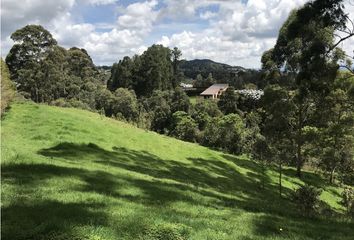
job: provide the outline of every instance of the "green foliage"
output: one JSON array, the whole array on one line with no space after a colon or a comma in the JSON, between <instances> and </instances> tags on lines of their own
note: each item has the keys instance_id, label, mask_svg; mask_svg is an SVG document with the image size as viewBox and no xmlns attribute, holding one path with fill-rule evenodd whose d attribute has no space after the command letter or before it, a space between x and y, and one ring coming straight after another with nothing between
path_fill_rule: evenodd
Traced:
<instances>
[{"instance_id":1,"label":"green foliage","mask_svg":"<svg viewBox=\"0 0 354 240\"><path fill-rule=\"evenodd\" d=\"M346 207L348 215L349 214L353 214L354 212L354 192L353 188L349 187L345 187L341 195L342 197L342 199L341 203Z\"/></svg>"},{"instance_id":2,"label":"green foliage","mask_svg":"<svg viewBox=\"0 0 354 240\"><path fill-rule=\"evenodd\" d=\"M98 72L86 50L82 49L74 48L67 50L57 45L56 41L49 32L40 26L34 25L29 25L11 34L15 44L6 58L6 61L9 65L11 74L18 87L19 92L22 92L24 96L29 98L36 102L40 102L59 104L63 105L61 100L57 103L55 102L57 99L65 99L66 102L71 102L69 105L82 107L92 109L96 109L96 103L95 101L98 88L100 88L100 82L97 78Z\"/></svg>"},{"instance_id":3,"label":"green foliage","mask_svg":"<svg viewBox=\"0 0 354 240\"><path fill-rule=\"evenodd\" d=\"M302 214L309 216L310 215L314 212L320 200L319 200L322 190L316 188L316 187L307 184L302 186L295 191L293 195L293 199L294 201L297 205Z\"/></svg>"},{"instance_id":4,"label":"green foliage","mask_svg":"<svg viewBox=\"0 0 354 240\"><path fill-rule=\"evenodd\" d=\"M221 96L219 101L218 102L218 106L221 111L225 114L238 113L238 106L237 108L238 97L236 93L235 94L235 90L233 87L229 87Z\"/></svg>"},{"instance_id":5,"label":"green foliage","mask_svg":"<svg viewBox=\"0 0 354 240\"><path fill-rule=\"evenodd\" d=\"M1 110L1 115L2 115L14 97L15 93L15 87L10 78L10 75L9 70L5 62L1 59L0 62L1 66L1 98L0 102Z\"/></svg>"},{"instance_id":6,"label":"green foliage","mask_svg":"<svg viewBox=\"0 0 354 240\"><path fill-rule=\"evenodd\" d=\"M206 126L211 120L212 118L216 117L220 117L222 114L220 110L219 110L216 102L210 99L206 99L196 103L193 109L192 116L198 125L199 130L204 130Z\"/></svg>"},{"instance_id":7,"label":"green foliage","mask_svg":"<svg viewBox=\"0 0 354 240\"><path fill-rule=\"evenodd\" d=\"M185 92L179 87L176 87L173 92L172 90L171 103L171 111L174 112L179 111L183 111L188 113L190 108L190 103L189 98Z\"/></svg>"},{"instance_id":8,"label":"green foliage","mask_svg":"<svg viewBox=\"0 0 354 240\"><path fill-rule=\"evenodd\" d=\"M139 109L138 102L136 96L134 92L127 89L122 88L118 88L114 93L113 95L114 95L112 102L112 111L113 115L121 114L124 118L125 120L129 121L134 122L137 120L139 113Z\"/></svg>"},{"instance_id":9,"label":"green foliage","mask_svg":"<svg viewBox=\"0 0 354 240\"><path fill-rule=\"evenodd\" d=\"M11 38L15 43L6 58L6 63L8 64L11 75L13 80L17 80L19 70L24 69L28 70L34 65L43 59L51 50L57 43L50 33L40 25L28 25L12 33Z\"/></svg>"},{"instance_id":10,"label":"green foliage","mask_svg":"<svg viewBox=\"0 0 354 240\"><path fill-rule=\"evenodd\" d=\"M199 73L196 77L196 79L193 85L195 86L193 87L206 88L210 86L215 83L216 83L216 80L214 79L212 74L210 72L206 78L205 78L200 74Z\"/></svg>"},{"instance_id":11,"label":"green foliage","mask_svg":"<svg viewBox=\"0 0 354 240\"><path fill-rule=\"evenodd\" d=\"M172 122L171 135L174 136L179 139L187 141L194 142L196 138L197 134L197 125L191 116L189 116L186 112L180 111L178 111L172 114Z\"/></svg>"},{"instance_id":12,"label":"green foliage","mask_svg":"<svg viewBox=\"0 0 354 240\"><path fill-rule=\"evenodd\" d=\"M282 76L288 79L288 84L282 84L283 90L287 92L288 98L292 106L291 111L286 111L282 117L288 120L290 127L288 137L290 141L296 148L295 154L298 176L301 177L301 169L306 161L305 150L307 144L314 144L315 140L310 142L303 130L306 126L315 127L320 126L319 121L312 119L314 112L322 103L332 90L339 67L338 62L345 59L343 52L337 46L335 39L335 30L342 30L346 23L347 17L342 2L344 1L326 0L315 0L307 3L298 10L293 11L280 29L276 45L271 49L263 54L262 61L262 67L265 71L265 80L275 79L274 81L280 83ZM268 116L273 116L271 111ZM283 99L279 99L276 101L283 101Z\"/></svg>"},{"instance_id":13,"label":"green foliage","mask_svg":"<svg viewBox=\"0 0 354 240\"><path fill-rule=\"evenodd\" d=\"M126 56L121 60L117 63L114 63L111 70L111 76L107 83L107 87L112 91L114 91L118 88L132 88L133 86L133 75L132 77L133 71L133 66L134 62L130 58Z\"/></svg>"},{"instance_id":14,"label":"green foliage","mask_svg":"<svg viewBox=\"0 0 354 240\"><path fill-rule=\"evenodd\" d=\"M1 181L1 212L2 216L1 229L2 239L20 240L25 239L49 239L136 240L149 230L168 232L175 231L158 229L176 229L176 236L197 240L214 239L222 240L235 239L271 240L298 239L308 240L316 238L335 240L351 240L353 223L331 216L324 218L319 216L312 220L301 216L294 205L286 198L282 199L278 197L276 185L277 181L277 173L273 167L267 168L265 179L267 186L266 191L259 191L259 167L245 156L235 156L211 150L193 143L188 143L137 128L131 125L87 111L70 108L61 108L26 102L21 104L14 102L2 122ZM324 187L321 199L338 214L346 210L339 204L342 187L331 186L319 175L313 172L304 171L303 181L295 177L295 169L284 167L284 194L290 194L297 185L305 182Z\"/></svg>"},{"instance_id":15,"label":"green foliage","mask_svg":"<svg viewBox=\"0 0 354 240\"><path fill-rule=\"evenodd\" d=\"M139 78L134 89L139 96L144 95L151 95L154 90L168 90L173 89L173 80L172 82L173 74L173 68L171 58L171 50L161 45L152 45L140 56L141 59L141 63L139 71Z\"/></svg>"},{"instance_id":16,"label":"green foliage","mask_svg":"<svg viewBox=\"0 0 354 240\"><path fill-rule=\"evenodd\" d=\"M230 114L218 118L214 118L208 123L204 132L203 139L203 145L219 148L232 153L241 153L243 140L243 133L245 129L244 123L239 115L235 114Z\"/></svg>"}]
</instances>

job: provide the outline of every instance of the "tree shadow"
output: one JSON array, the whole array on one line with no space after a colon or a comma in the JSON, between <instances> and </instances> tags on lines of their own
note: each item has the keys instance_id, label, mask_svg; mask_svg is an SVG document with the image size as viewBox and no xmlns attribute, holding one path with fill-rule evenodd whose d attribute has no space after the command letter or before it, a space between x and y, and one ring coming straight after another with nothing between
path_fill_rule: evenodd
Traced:
<instances>
[{"instance_id":1,"label":"tree shadow","mask_svg":"<svg viewBox=\"0 0 354 240\"><path fill-rule=\"evenodd\" d=\"M73 231L73 227L80 225L105 225L107 221L105 214L96 209L102 209L103 205L95 203L67 203L50 200L43 200L25 204L20 202L15 203L8 206L2 207L1 233L2 239L40 239L50 232L59 232L67 234L65 235L75 234Z\"/></svg>"},{"instance_id":2,"label":"tree shadow","mask_svg":"<svg viewBox=\"0 0 354 240\"><path fill-rule=\"evenodd\" d=\"M209 159L195 158L188 158L189 162L184 162L172 160L163 160L156 156L144 151L138 151L114 146L112 151L105 150L94 144L85 144L61 143L51 148L39 151L40 154L51 158L56 157L64 158L76 163L81 159L90 159L93 163L111 166L114 169L123 169L146 176L151 177L152 181L140 178L126 178L120 175L120 178L139 188L144 192L143 196L132 196L119 194L119 191L112 192L109 186L114 185L114 182L104 182L106 180L97 180L103 182L101 188L95 183L97 179L108 179L101 176L86 177L84 180L91 183L86 191L94 190L107 195L116 197L127 198L132 201L143 202L146 204L168 204L174 201L184 201L193 204L202 204L202 202L194 199L189 196L186 191L197 193L202 197L208 197L214 199L214 207L235 207L242 208L248 211L261 212L281 212L278 207L278 203L275 204L274 198L278 198L277 187L270 184L272 180L267 176L262 176L258 173L259 169L258 165L251 161L239 159L229 155L223 155L225 161ZM248 171L246 175L241 173L236 168L241 167ZM265 181L266 189L260 189L260 181ZM284 204L289 205L285 200L279 199ZM283 189L286 193L291 190ZM112 181L117 177L111 177Z\"/></svg>"},{"instance_id":3,"label":"tree shadow","mask_svg":"<svg viewBox=\"0 0 354 240\"><path fill-rule=\"evenodd\" d=\"M354 225L352 222L322 218L305 218L303 217L291 218L284 216L265 214L253 220L253 224L255 235L263 238L267 237L277 239L299 239L303 240L322 239L335 240L339 239L344 240L349 240L353 239L353 233Z\"/></svg>"},{"instance_id":4,"label":"tree shadow","mask_svg":"<svg viewBox=\"0 0 354 240\"><path fill-rule=\"evenodd\" d=\"M173 160L164 160L146 151L139 151L117 147L107 150L91 143L83 144L64 142L50 148L40 150L38 154L47 157L51 164L21 164L7 165L2 168L3 181L8 181L12 184L33 189L40 185L44 180L54 177L75 177L84 183L67 189L71 191L98 193L106 197L147 205L161 206L180 201L193 205L197 205L215 209L226 208L232 209L237 208L250 212L260 213L261 218L254 222L255 230L258 234L272 235L276 229L269 226L281 223L283 218L293 225L294 231L301 232L301 228L307 227L301 221L307 222L300 217L294 205L287 199L279 198L277 186L273 184L269 176L263 176L259 174L259 167L256 163L225 154L221 155L225 160L197 158L189 158L185 162ZM27 219L40 219L47 222L43 216L36 216L37 212L47 212L49 221L46 226L35 233L51 231L50 222L58 222L57 230L70 231L70 227L81 224L87 224L92 218L101 219L94 223L101 226L107 224L107 216L99 211L104 209L104 205L62 203L44 200L27 205L15 199L12 205L3 208L5 220L2 232L8 237L16 230L10 226L17 222L17 226L22 228L31 233L30 226L37 226ZM100 171L94 171L80 168L83 160L105 167ZM133 195L121 190L126 185L139 189L141 194ZM71 163L73 167L65 167L57 165L64 160ZM258 183L263 179L266 183L266 189L260 189ZM284 188L285 196L291 193L292 189ZM347 228L349 224L343 224L343 228ZM72 212L73 216L64 214ZM66 225L67 218L71 224ZM61 208L64 212L62 216L60 212ZM73 215L81 215L78 219ZM17 209L22 209L22 215ZM128 170L128 174L122 173Z\"/></svg>"}]
</instances>

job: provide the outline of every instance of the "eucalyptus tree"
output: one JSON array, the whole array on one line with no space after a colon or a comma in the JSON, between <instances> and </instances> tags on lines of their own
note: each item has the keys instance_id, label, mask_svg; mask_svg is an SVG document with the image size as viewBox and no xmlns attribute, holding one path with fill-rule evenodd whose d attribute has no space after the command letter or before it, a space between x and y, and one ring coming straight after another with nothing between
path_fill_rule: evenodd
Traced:
<instances>
[{"instance_id":1,"label":"eucalyptus tree","mask_svg":"<svg viewBox=\"0 0 354 240\"><path fill-rule=\"evenodd\" d=\"M293 106L293 112L291 113L293 121L290 121L292 133L290 136L296 147L295 155L297 170L297 175L301 177L301 170L304 164L305 160L303 153L303 147L307 141L304 129L307 125L311 125L311 116L316 107L330 92L334 82L339 66L338 62L346 57L343 52L338 48L339 44L354 35L354 26L352 31L348 31L347 27L348 17L344 10L343 0L315 0L307 3L301 8L292 12L280 30L276 44L273 48L263 54L262 61L263 68L272 76L280 79L282 75L287 75L290 84L283 86L290 93ZM345 37L338 37L337 31L348 33Z\"/></svg>"}]
</instances>

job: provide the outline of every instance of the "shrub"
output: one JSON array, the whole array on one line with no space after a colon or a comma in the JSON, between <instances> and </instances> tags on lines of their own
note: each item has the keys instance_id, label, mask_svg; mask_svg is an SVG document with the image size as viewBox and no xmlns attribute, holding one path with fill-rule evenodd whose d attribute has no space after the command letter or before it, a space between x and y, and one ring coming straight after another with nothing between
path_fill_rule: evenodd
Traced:
<instances>
[{"instance_id":1,"label":"shrub","mask_svg":"<svg viewBox=\"0 0 354 240\"><path fill-rule=\"evenodd\" d=\"M354 213L354 191L353 189L349 187L345 187L345 188L342 193L342 199L341 203L347 208L347 213L349 214Z\"/></svg>"},{"instance_id":2,"label":"shrub","mask_svg":"<svg viewBox=\"0 0 354 240\"><path fill-rule=\"evenodd\" d=\"M1 102L0 100L1 113L4 113L5 109L7 108L14 97L15 93L15 87L13 83L10 79L10 74L7 66L5 62L1 59L1 67L0 65L1 71L1 80L0 85L1 83Z\"/></svg>"},{"instance_id":3,"label":"shrub","mask_svg":"<svg viewBox=\"0 0 354 240\"><path fill-rule=\"evenodd\" d=\"M197 125L193 119L186 112L180 111L176 111L172 116L172 128L171 135L182 140L193 142L194 142L197 136Z\"/></svg>"},{"instance_id":4,"label":"shrub","mask_svg":"<svg viewBox=\"0 0 354 240\"><path fill-rule=\"evenodd\" d=\"M314 212L319 202L319 198L322 191L316 187L312 186L306 184L297 189L294 194L293 197L294 202L298 205L299 209L303 214L308 215L309 215Z\"/></svg>"}]
</instances>

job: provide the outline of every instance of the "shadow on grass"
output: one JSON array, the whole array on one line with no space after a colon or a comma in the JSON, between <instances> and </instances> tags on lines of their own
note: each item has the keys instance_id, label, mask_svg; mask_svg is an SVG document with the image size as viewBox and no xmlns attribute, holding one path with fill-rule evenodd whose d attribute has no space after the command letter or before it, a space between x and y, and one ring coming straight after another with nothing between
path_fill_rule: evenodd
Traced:
<instances>
[{"instance_id":1,"label":"shadow on grass","mask_svg":"<svg viewBox=\"0 0 354 240\"><path fill-rule=\"evenodd\" d=\"M132 201L140 202L146 204L168 204L174 201L184 201L193 204L203 205L203 201L191 198L187 191L199 194L201 198L206 197L210 199L206 204L214 208L235 207L254 212L261 212L294 215L298 214L291 202L284 199L280 199L278 195L278 186L270 184L271 180L267 175L262 177L259 173L259 167L256 163L229 155L223 154L225 161L197 158L188 158L189 163L172 160L163 160L156 156L145 151L139 151L117 147L113 147L112 151L103 149L94 144L78 144L65 142L48 149L40 150L39 154L52 158L63 158L74 163L80 163L80 159L89 160L94 163L112 167L112 169L122 169L150 177L151 181L141 177L125 179L130 184L142 190L145 193L141 196L122 195L117 191L113 193L110 189L108 194L105 189L109 189L110 183L104 183L98 192L114 197L127 198ZM91 178L92 185L88 185L87 191L94 189L97 193L97 188L93 188L95 182L100 181L104 182L105 176ZM284 196L290 196L292 189L283 187ZM237 170L241 166L247 173L241 173ZM265 182L266 189L261 189L261 181ZM279 206L289 209L286 213Z\"/></svg>"},{"instance_id":2,"label":"shadow on grass","mask_svg":"<svg viewBox=\"0 0 354 240\"><path fill-rule=\"evenodd\" d=\"M100 204L76 203L65 203L56 201L44 200L25 204L20 202L2 208L2 212L1 233L2 239L45 239L47 234L54 231L55 232L65 233L65 236L75 235L73 227L80 225L102 225L106 224L106 215L103 213L96 210L104 207Z\"/></svg>"},{"instance_id":3,"label":"shadow on grass","mask_svg":"<svg viewBox=\"0 0 354 240\"><path fill-rule=\"evenodd\" d=\"M294 218L284 217L276 215L265 214L265 215L260 216L256 219L254 219L253 224L255 235L261 236L263 238L267 237L272 238L278 237L280 239L292 239L311 240L315 239L338 240L349 240L353 239L353 235L354 223L346 220L340 220L336 221L327 219L315 218L307 219L309 218Z\"/></svg>"},{"instance_id":4,"label":"shadow on grass","mask_svg":"<svg viewBox=\"0 0 354 240\"><path fill-rule=\"evenodd\" d=\"M225 160L221 161L212 159L188 158L189 162L183 162L172 160L163 160L156 156L145 151L139 151L116 147L109 151L91 143L87 144L78 144L66 142L47 149L42 149L38 153L49 158L53 164L21 164L7 165L2 168L2 180L18 186L34 189L47 179L54 177L74 177L79 179L85 184L72 188L68 187L67 191L91 192L100 194L106 197L125 200L146 205L162 206L177 201L182 201L192 205L198 205L210 208L237 208L250 212L261 213L261 217L254 224L256 234L274 234L274 229L268 226L280 223L282 218L288 219L295 228L291 230L299 235L299 239L311 236L311 231L301 231L307 227L307 221L299 216L291 202L285 199L279 199L277 187L271 184L271 180L258 174L259 168L253 161L241 160L230 155L222 155ZM90 223L91 219L98 219L93 225L107 225L106 215L98 211L104 209L104 205L78 204L51 202L40 200L26 204L15 198L13 204L3 208L3 223L2 233L6 236L13 236L15 230L12 226L23 228L23 232L31 233L33 226L43 226L37 232L47 232L52 229L62 231L70 231L70 226ZM84 160L107 167L113 171L91 171L80 168ZM135 195L129 194L120 189L126 185L132 186L141 190L142 194ZM69 161L73 167L66 167L55 165L58 159ZM267 188L263 190L259 188L259 182L263 179L266 183ZM121 174L121 169L129 171L132 174ZM237 167L242 167L246 172L240 173ZM291 189L284 189L287 194L291 193ZM342 228L347 229L349 224L343 224ZM33 223L31 219L39 219ZM324 230L327 235L331 233Z\"/></svg>"}]
</instances>

